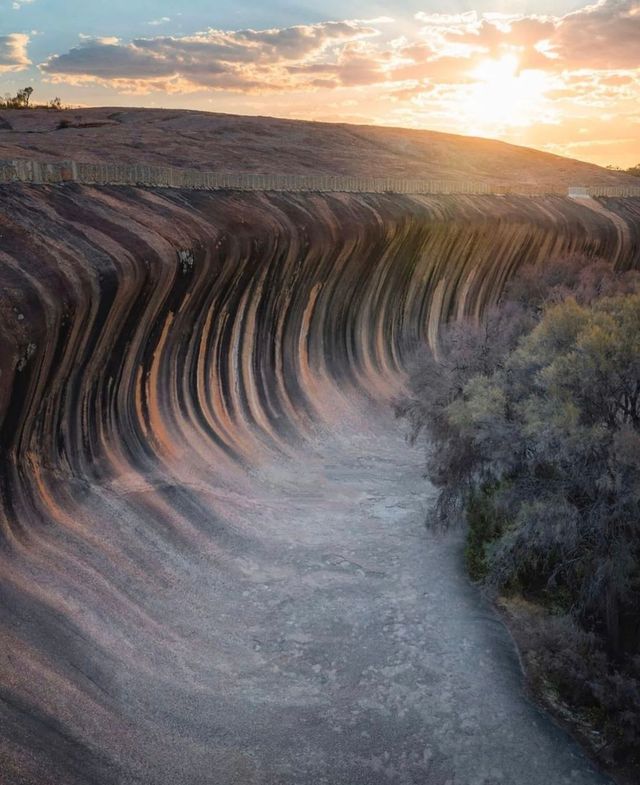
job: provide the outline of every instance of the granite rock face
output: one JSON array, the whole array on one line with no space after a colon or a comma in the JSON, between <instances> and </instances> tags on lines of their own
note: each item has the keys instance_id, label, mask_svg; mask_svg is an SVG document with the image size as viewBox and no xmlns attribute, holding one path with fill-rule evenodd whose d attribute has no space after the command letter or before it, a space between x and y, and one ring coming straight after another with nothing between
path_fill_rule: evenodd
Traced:
<instances>
[{"instance_id":1,"label":"granite rock face","mask_svg":"<svg viewBox=\"0 0 640 785\"><path fill-rule=\"evenodd\" d=\"M435 341L443 319L481 315L520 265L571 252L603 256L622 266L637 265L640 252L640 200L601 200L590 205L559 198L207 193L72 185L54 188L13 185L0 188L0 782L25 785L293 783L522 783L602 782L564 737L540 718L519 693L517 668L506 636L456 571L456 549L426 536L420 458L387 423L389 398L402 387L407 360L424 340Z\"/></svg>"},{"instance_id":2,"label":"granite rock face","mask_svg":"<svg viewBox=\"0 0 640 785\"><path fill-rule=\"evenodd\" d=\"M51 112L36 109L6 110L1 114L12 128L0 131L0 160L19 159L46 162L71 159L79 162L169 166L230 174L299 175L324 175L361 178L386 177L525 186L535 190L553 186L553 192L580 185L638 185L637 179L623 172L495 140L423 130L230 115L185 110L88 107Z\"/></svg>"}]
</instances>

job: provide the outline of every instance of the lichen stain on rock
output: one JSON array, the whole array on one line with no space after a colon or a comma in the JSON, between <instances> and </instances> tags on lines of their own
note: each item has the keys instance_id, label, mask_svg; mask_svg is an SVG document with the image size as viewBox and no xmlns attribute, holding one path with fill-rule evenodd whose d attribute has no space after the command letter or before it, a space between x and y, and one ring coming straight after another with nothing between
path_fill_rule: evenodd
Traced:
<instances>
[{"instance_id":1,"label":"lichen stain on rock","mask_svg":"<svg viewBox=\"0 0 640 785\"><path fill-rule=\"evenodd\" d=\"M477 765L478 745L499 744L469 677L461 639L470 635L484 679L492 678L486 631L465 610L471 601L461 583L453 611L440 605L441 588L449 579L435 555L425 571L418 499L419 465L377 424L415 349L452 315L480 317L520 265L571 252L617 259L618 264L638 264L640 202L603 200L601 212L561 198L211 193L82 187L46 188L13 185L1 188L2 242L0 249L0 433L2 446L0 480L0 649L1 653L0 757L25 785L272 783L445 782L454 758L458 773ZM559 742L498 685L492 685L497 718L528 733L559 773L554 782L568 782L574 753ZM437 635L444 624L452 637L446 664ZM384 495L415 500L385 511ZM517 785L542 782L531 766ZM579 760L584 783L601 781ZM510 756L513 773L527 763ZM451 750L452 737L468 741Z\"/></svg>"}]
</instances>

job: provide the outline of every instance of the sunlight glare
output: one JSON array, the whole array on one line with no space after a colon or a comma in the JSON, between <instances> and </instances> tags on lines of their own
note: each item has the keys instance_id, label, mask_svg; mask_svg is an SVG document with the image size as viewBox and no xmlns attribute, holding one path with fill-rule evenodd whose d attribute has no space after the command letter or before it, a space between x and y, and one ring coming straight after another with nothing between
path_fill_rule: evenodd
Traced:
<instances>
[{"instance_id":1,"label":"sunlight glare","mask_svg":"<svg viewBox=\"0 0 640 785\"><path fill-rule=\"evenodd\" d=\"M505 127L530 125L539 115L545 88L545 77L542 72L531 70L519 70L519 60L514 54L508 54L497 60L493 59L482 62L470 73L477 80L471 86L463 108L474 128L484 131L495 131Z\"/></svg>"}]
</instances>

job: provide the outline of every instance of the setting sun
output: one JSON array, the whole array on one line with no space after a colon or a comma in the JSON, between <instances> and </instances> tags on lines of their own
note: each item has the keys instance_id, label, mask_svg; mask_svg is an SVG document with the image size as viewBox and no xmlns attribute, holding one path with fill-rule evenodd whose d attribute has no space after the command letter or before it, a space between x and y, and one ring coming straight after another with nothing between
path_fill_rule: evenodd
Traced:
<instances>
[{"instance_id":1,"label":"setting sun","mask_svg":"<svg viewBox=\"0 0 640 785\"><path fill-rule=\"evenodd\" d=\"M510 54L497 59L486 59L469 73L476 81L471 86L467 97L462 104L462 111L467 115L468 121L478 132L495 131L501 128L517 126L528 126L540 117L545 89L548 85L545 76L542 72L533 70L520 70L519 58Z\"/></svg>"}]
</instances>

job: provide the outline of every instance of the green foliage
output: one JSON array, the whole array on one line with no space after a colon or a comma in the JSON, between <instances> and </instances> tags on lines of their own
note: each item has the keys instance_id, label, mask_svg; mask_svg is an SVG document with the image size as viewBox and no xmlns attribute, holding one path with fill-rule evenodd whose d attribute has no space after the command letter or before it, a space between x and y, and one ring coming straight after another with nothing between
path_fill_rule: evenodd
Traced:
<instances>
[{"instance_id":1,"label":"green foliage","mask_svg":"<svg viewBox=\"0 0 640 785\"><path fill-rule=\"evenodd\" d=\"M478 375L468 380L461 395L448 406L448 422L457 438L472 446L475 462L468 467L468 481L475 490L489 479L498 483L510 480L508 496L498 499L515 523L497 548L488 568L489 577L501 587L527 576L523 584L535 592L545 588L551 580L570 590L582 615L592 627L605 633L613 652L627 648L620 622L640 601L638 589L640 552L640 453L633 450L640 436L640 294L598 300L587 308L570 299L549 308L539 325L508 355L503 366L489 377Z\"/></svg>"},{"instance_id":2,"label":"green foliage","mask_svg":"<svg viewBox=\"0 0 640 785\"><path fill-rule=\"evenodd\" d=\"M504 530L506 522L495 505L495 498L498 487L490 484L486 484L479 488L474 488L470 491L465 504L466 517L468 529L465 547L465 560L468 571L472 579L477 581L485 579L489 572L488 554L491 545L500 537Z\"/></svg>"},{"instance_id":3,"label":"green foliage","mask_svg":"<svg viewBox=\"0 0 640 785\"><path fill-rule=\"evenodd\" d=\"M579 730L590 729L589 737L597 739L596 754L608 764L617 768L621 763L630 776L624 782L637 782L637 777L631 780L632 772L637 772L640 761L640 681L637 667L613 667L600 639L582 628L566 612L556 615L538 614L527 616L525 623L520 619L515 632L529 667L529 676L537 692L544 695L553 694L552 706L567 706Z\"/></svg>"},{"instance_id":4,"label":"green foliage","mask_svg":"<svg viewBox=\"0 0 640 785\"><path fill-rule=\"evenodd\" d=\"M29 86L18 91L16 98L18 102L21 106L28 107L31 96L33 92L33 88Z\"/></svg>"},{"instance_id":5,"label":"green foliage","mask_svg":"<svg viewBox=\"0 0 640 785\"><path fill-rule=\"evenodd\" d=\"M574 626L597 655L540 653L564 698L594 714L602 713L611 734L612 722L624 723L624 739L640 739L640 433L640 287L637 273L618 275L602 265L569 260L537 270L525 269L483 325L458 325L445 331L438 359L429 354L414 376L414 397L398 406L399 413L409 415L416 433L424 429L428 438L427 475L440 492L434 520L444 523L463 518L467 526L466 562L470 575L504 594L518 594L550 613L570 615ZM593 678L587 696L578 687L581 672ZM621 751L624 745L611 738L612 750ZM615 698L607 688L617 684Z\"/></svg>"}]
</instances>

